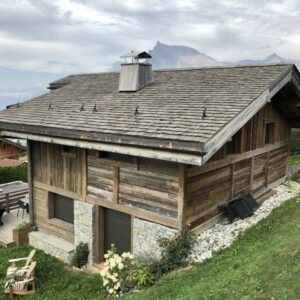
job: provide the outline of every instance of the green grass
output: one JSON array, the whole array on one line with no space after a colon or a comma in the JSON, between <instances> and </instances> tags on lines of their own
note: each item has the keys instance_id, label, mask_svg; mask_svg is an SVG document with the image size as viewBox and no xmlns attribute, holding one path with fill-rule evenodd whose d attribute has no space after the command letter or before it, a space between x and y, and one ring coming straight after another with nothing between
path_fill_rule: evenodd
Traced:
<instances>
[{"instance_id":1,"label":"green grass","mask_svg":"<svg viewBox=\"0 0 300 300\"><path fill-rule=\"evenodd\" d=\"M241 236L230 248L216 254L211 260L187 270L181 270L164 277L153 287L137 293L126 295L123 299L153 300L158 299L187 299L191 300L208 299L300 299L300 196L287 202L277 209L267 218ZM37 257L37 293L28 299L54 300L67 299L105 299L105 295L98 275L87 275L73 272L67 269L65 265L38 250ZM0 249L0 280L4 279L5 271L8 265L7 260L10 258L23 256L29 253L30 247L8 249ZM1 293L0 298L6 299Z\"/></svg>"},{"instance_id":2,"label":"green grass","mask_svg":"<svg viewBox=\"0 0 300 300\"><path fill-rule=\"evenodd\" d=\"M210 260L200 265L194 266L192 269L171 274L165 277L157 284L151 288L140 293L127 296L126 299L141 299L145 300L166 299L187 299L191 300L208 299L300 299L300 196L284 204L267 218L249 230L242 236L228 249L218 253Z\"/></svg>"},{"instance_id":3,"label":"green grass","mask_svg":"<svg viewBox=\"0 0 300 300\"><path fill-rule=\"evenodd\" d=\"M37 266L36 273L37 289L38 291L28 299L51 300L58 300L62 299L66 300L87 299L85 300L100 299L104 299L105 297L102 287L102 282L99 275L89 275L82 273L72 271L63 263L39 250L36 255ZM31 249L30 247L22 247L18 248L9 248L11 249L0 248L0 282L4 279L6 270L8 266L8 259L27 256ZM0 292L0 299L7 299L9 298ZM28 298L20 297L18 299L26 299Z\"/></svg>"},{"instance_id":4,"label":"green grass","mask_svg":"<svg viewBox=\"0 0 300 300\"><path fill-rule=\"evenodd\" d=\"M288 161L289 165L293 165L300 164L300 154L294 154L289 156L289 160Z\"/></svg>"}]
</instances>

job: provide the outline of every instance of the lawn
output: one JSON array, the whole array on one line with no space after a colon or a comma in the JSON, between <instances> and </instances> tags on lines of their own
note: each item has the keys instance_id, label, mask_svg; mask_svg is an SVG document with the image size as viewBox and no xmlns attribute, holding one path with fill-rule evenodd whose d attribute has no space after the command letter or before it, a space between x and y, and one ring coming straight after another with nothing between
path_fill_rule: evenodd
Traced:
<instances>
[{"instance_id":1,"label":"lawn","mask_svg":"<svg viewBox=\"0 0 300 300\"><path fill-rule=\"evenodd\" d=\"M145 300L166 299L259 299L300 299L300 196L287 202L277 209L267 218L241 236L230 248L218 253L210 260L200 265L196 265L192 268L175 272L163 278L153 287L138 293L127 295L122 299L141 299ZM64 299L105 299L99 276L75 273L67 270L65 265L39 251L37 255L37 285L38 291L31 299L55 300ZM7 266L7 259L22 256L29 252L29 247L17 249L0 249L0 268L1 280Z\"/></svg>"},{"instance_id":2,"label":"lawn","mask_svg":"<svg viewBox=\"0 0 300 300\"><path fill-rule=\"evenodd\" d=\"M289 160L288 161L289 165L293 165L300 164L300 154L294 154L289 156Z\"/></svg>"}]
</instances>

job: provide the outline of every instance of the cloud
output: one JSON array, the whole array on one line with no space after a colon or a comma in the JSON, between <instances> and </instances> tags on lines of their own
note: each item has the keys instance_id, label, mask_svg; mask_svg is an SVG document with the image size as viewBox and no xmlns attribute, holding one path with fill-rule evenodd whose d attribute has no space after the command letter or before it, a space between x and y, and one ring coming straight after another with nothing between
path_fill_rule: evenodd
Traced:
<instances>
[{"instance_id":1,"label":"cloud","mask_svg":"<svg viewBox=\"0 0 300 300\"><path fill-rule=\"evenodd\" d=\"M296 58L299 49L300 31L298 24L300 15L300 3L296 0L273 0L269 1L251 0L240 1L232 0L170 0L166 1L154 0L145 1L129 0L11 0L0 1L0 66L11 67L26 70L60 73L66 74L70 73L104 71L125 52L131 49L151 49L157 40L168 44L184 45L191 46L219 60L226 61L235 61L246 58L262 58L275 51L282 56Z\"/></svg>"}]
</instances>

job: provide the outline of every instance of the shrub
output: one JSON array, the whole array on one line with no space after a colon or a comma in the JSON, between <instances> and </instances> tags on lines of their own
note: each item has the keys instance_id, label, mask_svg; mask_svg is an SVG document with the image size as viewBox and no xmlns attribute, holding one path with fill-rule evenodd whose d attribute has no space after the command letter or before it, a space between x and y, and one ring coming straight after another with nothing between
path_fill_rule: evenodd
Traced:
<instances>
[{"instance_id":1,"label":"shrub","mask_svg":"<svg viewBox=\"0 0 300 300\"><path fill-rule=\"evenodd\" d=\"M109 295L120 295L131 290L144 287L149 286L154 282L154 277L150 271L148 266L144 264L135 262L134 260L134 256L128 252L122 253L124 254L118 256L116 247L113 244L111 248L105 256L105 269L100 272L103 279L103 285Z\"/></svg>"},{"instance_id":2,"label":"shrub","mask_svg":"<svg viewBox=\"0 0 300 300\"><path fill-rule=\"evenodd\" d=\"M28 182L27 173L27 165L25 164L17 167L10 167L0 168L0 184L3 184L15 181L19 181Z\"/></svg>"},{"instance_id":3,"label":"shrub","mask_svg":"<svg viewBox=\"0 0 300 300\"><path fill-rule=\"evenodd\" d=\"M180 232L171 239L167 238L162 238L158 241L161 249L161 259L152 263L150 267L153 274L154 274L158 277L179 267L183 265L186 261L192 248L196 242L196 237L194 233L188 228L184 227Z\"/></svg>"},{"instance_id":4,"label":"shrub","mask_svg":"<svg viewBox=\"0 0 300 300\"><path fill-rule=\"evenodd\" d=\"M89 252L88 244L86 243L80 242L77 246L75 250L75 252L71 262L72 266L76 267L77 268L81 268L86 265L88 261Z\"/></svg>"},{"instance_id":5,"label":"shrub","mask_svg":"<svg viewBox=\"0 0 300 300\"><path fill-rule=\"evenodd\" d=\"M31 223L29 222L24 221L24 222L19 223L15 226L15 230L18 231L26 230L27 229L31 227Z\"/></svg>"}]
</instances>

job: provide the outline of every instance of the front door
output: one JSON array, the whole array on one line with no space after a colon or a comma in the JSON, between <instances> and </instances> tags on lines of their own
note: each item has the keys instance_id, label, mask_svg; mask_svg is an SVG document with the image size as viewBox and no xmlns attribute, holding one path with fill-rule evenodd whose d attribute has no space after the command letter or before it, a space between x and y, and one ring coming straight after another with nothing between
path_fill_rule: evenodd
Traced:
<instances>
[{"instance_id":1,"label":"front door","mask_svg":"<svg viewBox=\"0 0 300 300\"><path fill-rule=\"evenodd\" d=\"M124 252L131 252L131 215L120 212L112 209L104 208L103 216L104 218L104 248L104 254L111 249L111 244L114 244L116 246L118 255Z\"/></svg>"}]
</instances>

